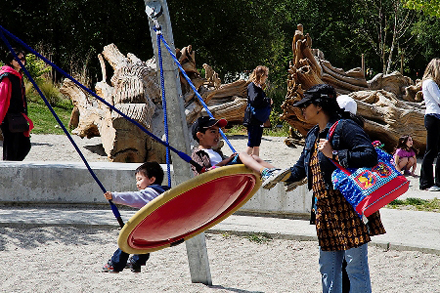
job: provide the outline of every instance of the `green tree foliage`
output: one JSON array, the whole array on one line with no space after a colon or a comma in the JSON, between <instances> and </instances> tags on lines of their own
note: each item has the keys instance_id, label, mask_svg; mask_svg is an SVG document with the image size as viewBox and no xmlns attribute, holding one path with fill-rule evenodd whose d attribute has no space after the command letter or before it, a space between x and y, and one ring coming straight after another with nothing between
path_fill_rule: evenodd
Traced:
<instances>
[{"instance_id":1,"label":"green tree foliage","mask_svg":"<svg viewBox=\"0 0 440 293\"><path fill-rule=\"evenodd\" d=\"M431 16L440 17L440 3L439 1L431 0L407 0L402 2L404 3L404 4L407 8L415 10L420 10L426 13Z\"/></svg>"},{"instance_id":2,"label":"green tree foliage","mask_svg":"<svg viewBox=\"0 0 440 293\"><path fill-rule=\"evenodd\" d=\"M176 48L192 45L196 53L197 64L201 67L203 63L209 63L224 81L226 73L240 73L251 70L260 63L269 66L271 84L285 90L288 64L292 57L291 41L298 23L304 24L305 33L309 33L313 41L313 48L319 48L333 65L347 70L361 65L361 55L365 53L366 65L378 72L400 69L400 55L404 54L406 67L410 76L415 77L415 71L425 67L429 60L439 54L439 46L436 36L439 26L436 20L414 10L409 13L400 3L410 6L411 1L385 0L325 0L321 1L303 0L233 0L189 1L169 0L168 4ZM153 56L151 41L144 1L140 0L31 0L1 0L0 24L32 47L42 43L48 58L68 72L86 64L93 83L100 79L100 67L96 56L106 44L115 43L124 55L130 51L145 61ZM60 80L61 76L54 75L56 80ZM0 47L6 49L1 42Z\"/></svg>"},{"instance_id":3,"label":"green tree foliage","mask_svg":"<svg viewBox=\"0 0 440 293\"><path fill-rule=\"evenodd\" d=\"M408 50L414 44L411 41L412 35L410 29L413 23L415 17L415 13L404 8L399 0L360 0L355 2L353 7L354 17L357 21L350 22L349 25L355 33L353 41L363 45L368 62L367 66L376 68L377 71L387 73L400 68L400 57L403 52L409 53Z\"/></svg>"}]
</instances>

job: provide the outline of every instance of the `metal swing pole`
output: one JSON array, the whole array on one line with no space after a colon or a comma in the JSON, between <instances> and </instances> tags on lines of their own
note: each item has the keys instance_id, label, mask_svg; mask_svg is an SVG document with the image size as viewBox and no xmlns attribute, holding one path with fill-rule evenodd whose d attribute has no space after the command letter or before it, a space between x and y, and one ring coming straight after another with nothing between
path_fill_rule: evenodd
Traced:
<instances>
[{"instance_id":1,"label":"metal swing pole","mask_svg":"<svg viewBox=\"0 0 440 293\"><path fill-rule=\"evenodd\" d=\"M179 75L179 71L172 58L167 54L163 54L162 66L163 70L168 115L169 135L170 145L174 145L178 149L183 151L188 154L191 153L188 128L187 126ZM167 5L166 0L160 0L154 1L144 0L149 21L150 32L157 65L158 63L157 33L161 33L168 43L171 48L175 50L170 18ZM210 270L205 238L205 234L202 233L186 241L185 240L188 258L191 277L193 283L202 283L208 285L212 285ZM181 160L173 153L171 155L173 164L174 176L177 185L192 178L193 175L189 165L185 162ZM165 47L162 44L163 52L167 52Z\"/></svg>"}]
</instances>

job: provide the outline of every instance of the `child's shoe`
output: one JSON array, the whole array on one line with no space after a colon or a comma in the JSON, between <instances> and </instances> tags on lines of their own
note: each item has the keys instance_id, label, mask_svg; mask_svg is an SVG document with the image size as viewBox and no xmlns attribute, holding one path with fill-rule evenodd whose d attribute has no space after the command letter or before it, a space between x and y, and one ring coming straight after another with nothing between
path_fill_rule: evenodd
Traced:
<instances>
[{"instance_id":1,"label":"child's shoe","mask_svg":"<svg viewBox=\"0 0 440 293\"><path fill-rule=\"evenodd\" d=\"M131 257L130 258L127 262L127 264L126 268L130 268L132 272L136 273L140 273L141 271L141 265L136 264Z\"/></svg>"},{"instance_id":2,"label":"child's shoe","mask_svg":"<svg viewBox=\"0 0 440 293\"><path fill-rule=\"evenodd\" d=\"M115 273L119 273L119 271L114 270L114 268L111 260L107 260L109 261L103 266L102 271L103 272Z\"/></svg>"},{"instance_id":3,"label":"child's shoe","mask_svg":"<svg viewBox=\"0 0 440 293\"><path fill-rule=\"evenodd\" d=\"M262 181L263 179L262 187L266 189L270 189L274 187L277 183L286 181L291 175L291 171L289 167L283 170L273 168L275 169L268 169L265 173L263 170L262 175Z\"/></svg>"}]
</instances>

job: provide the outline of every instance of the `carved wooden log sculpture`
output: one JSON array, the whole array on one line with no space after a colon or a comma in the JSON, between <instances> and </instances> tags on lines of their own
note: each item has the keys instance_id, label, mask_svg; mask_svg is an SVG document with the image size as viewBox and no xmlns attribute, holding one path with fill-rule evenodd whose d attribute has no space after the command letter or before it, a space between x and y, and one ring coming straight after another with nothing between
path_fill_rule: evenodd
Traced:
<instances>
[{"instance_id":1,"label":"carved wooden log sculpture","mask_svg":"<svg viewBox=\"0 0 440 293\"><path fill-rule=\"evenodd\" d=\"M155 62L154 58L144 62L132 54L123 55L114 44L104 47L103 53L98 55L102 70L103 80L95 85L96 93L107 102L132 119L136 121L159 138L163 136L163 116L161 102L161 96ZM165 163L165 148L129 121L78 87L67 79L63 84L61 91L72 100L74 107L69 125L74 128L73 133L83 138L88 137L101 136L103 147L110 161L121 162L143 162L149 160L155 160L161 163ZM176 56L210 110L216 118L225 118L232 123L241 123L247 103L246 98L246 89L248 81L241 80L230 84L222 85L217 73L208 65L204 63L205 73L205 78L200 76L195 63L195 52L190 45L176 52ZM185 103L186 120L189 128L197 117L205 113L204 109L187 82L181 74L182 93ZM105 61L113 68L113 74L108 85Z\"/></svg>"},{"instance_id":2,"label":"carved wooden log sculpture","mask_svg":"<svg viewBox=\"0 0 440 293\"><path fill-rule=\"evenodd\" d=\"M386 150L392 152L400 136L409 134L413 136L415 146L423 153L426 146L426 132L424 127L423 116L424 111L423 106L419 102L423 100L420 81L416 84L409 78L397 72L388 75L378 74L372 80L367 82L363 70L358 68L347 71L332 66L330 62L324 59L324 55L320 50L311 48L312 40L308 34L304 35L303 26L299 23L292 42L293 58L289 65L286 97L281 107L283 111L281 118L286 121L304 137L313 125L306 123L300 110L292 105L303 98L303 92L315 84L324 83L331 84L336 90L338 94L349 94L358 101L358 114L365 118L365 128L372 139L378 139L385 143ZM287 144L295 143L298 139L293 130L291 137L286 139Z\"/></svg>"},{"instance_id":3,"label":"carved wooden log sculpture","mask_svg":"<svg viewBox=\"0 0 440 293\"><path fill-rule=\"evenodd\" d=\"M71 99L79 116L78 123L74 123L78 116L73 111L70 124L77 127L71 132L81 137L101 136L103 147L110 161L125 162L142 162L146 160L164 161L165 149L159 144L154 142L150 137L129 121L80 89L67 79L63 84L62 93ZM113 44L104 48L103 53L98 56L102 61L104 57L114 70L110 86L104 79L96 84L96 93L121 112L142 125L147 129L151 131L152 119L156 109L155 101L160 103L160 96L154 64L142 62L133 55L123 56ZM105 63L101 61L103 77L106 77Z\"/></svg>"},{"instance_id":4,"label":"carved wooden log sculpture","mask_svg":"<svg viewBox=\"0 0 440 293\"><path fill-rule=\"evenodd\" d=\"M362 116L365 120L365 129L372 140L381 140L385 145L385 149L389 152L393 152L399 138L403 135L410 134L414 141L414 147L418 149L422 154L425 150L426 146L426 131L424 127L424 109L420 103L408 102L397 98L393 93L383 90L375 91L357 91L349 95L356 100L358 105L358 114Z\"/></svg>"}]
</instances>

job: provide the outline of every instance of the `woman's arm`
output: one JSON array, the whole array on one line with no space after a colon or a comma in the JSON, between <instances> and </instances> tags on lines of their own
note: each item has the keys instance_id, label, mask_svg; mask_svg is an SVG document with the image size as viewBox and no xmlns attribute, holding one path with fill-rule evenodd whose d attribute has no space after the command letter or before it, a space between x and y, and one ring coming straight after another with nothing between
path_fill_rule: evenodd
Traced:
<instances>
[{"instance_id":1,"label":"woman's arm","mask_svg":"<svg viewBox=\"0 0 440 293\"><path fill-rule=\"evenodd\" d=\"M438 104L440 104L440 90L436 82L432 80L424 80L426 81L423 81L428 83L426 85L426 88L432 98Z\"/></svg>"},{"instance_id":2,"label":"woman's arm","mask_svg":"<svg viewBox=\"0 0 440 293\"><path fill-rule=\"evenodd\" d=\"M304 164L305 154L305 150L304 148L299 158L295 164L295 165L290 168L291 172L291 176L285 181L285 184L288 184L299 181L305 178L306 176L306 170Z\"/></svg>"}]
</instances>

